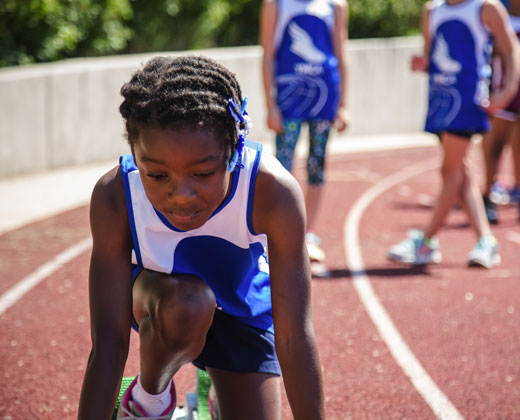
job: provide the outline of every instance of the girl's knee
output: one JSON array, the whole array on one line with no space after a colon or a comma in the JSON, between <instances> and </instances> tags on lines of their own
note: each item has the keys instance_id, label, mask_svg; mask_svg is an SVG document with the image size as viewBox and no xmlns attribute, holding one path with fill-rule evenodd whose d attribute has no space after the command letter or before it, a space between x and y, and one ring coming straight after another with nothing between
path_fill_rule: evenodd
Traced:
<instances>
[{"instance_id":1,"label":"girl's knee","mask_svg":"<svg viewBox=\"0 0 520 420\"><path fill-rule=\"evenodd\" d=\"M441 175L444 182L449 182L458 183L462 182L466 170L466 166L464 162L460 162L460 165L448 165L444 163L441 168Z\"/></svg>"},{"instance_id":2,"label":"girl's knee","mask_svg":"<svg viewBox=\"0 0 520 420\"><path fill-rule=\"evenodd\" d=\"M215 297L210 287L198 277L191 275L170 275L164 274L155 279L158 283L149 296L147 307L151 322L155 333L166 346L174 349L194 347L201 347L212 322L216 304Z\"/></svg>"}]
</instances>

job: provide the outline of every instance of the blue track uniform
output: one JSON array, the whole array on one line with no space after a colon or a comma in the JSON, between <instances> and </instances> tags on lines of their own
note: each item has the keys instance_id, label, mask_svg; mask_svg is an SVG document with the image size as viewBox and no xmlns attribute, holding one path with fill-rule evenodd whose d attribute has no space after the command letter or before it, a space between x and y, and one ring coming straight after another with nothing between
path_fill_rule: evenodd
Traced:
<instances>
[{"instance_id":1,"label":"blue track uniform","mask_svg":"<svg viewBox=\"0 0 520 420\"><path fill-rule=\"evenodd\" d=\"M484 26L481 19L481 10L485 0L469 0L456 5L450 5L443 1L435 1L429 16L429 28L431 41L429 76L429 99L425 130L436 134L442 131L478 133L489 130L489 118L480 105L489 99L489 93L491 45L490 33Z\"/></svg>"},{"instance_id":2,"label":"blue track uniform","mask_svg":"<svg viewBox=\"0 0 520 420\"><path fill-rule=\"evenodd\" d=\"M209 285L215 294L218 308L223 312L250 326L269 331L274 333L272 314L270 280L266 255L267 237L263 234L255 234L251 221L252 206L256 177L262 153L261 145L247 141L243 149L242 160L243 168L234 171L231 191L227 199L217 209L207 222L199 228L188 231L182 231L171 225L163 215L153 207L146 195L137 169L131 155L122 156L120 161L124 179L128 213L133 240L132 263L138 267L165 273L178 274L193 274L199 277Z\"/></svg>"},{"instance_id":3,"label":"blue track uniform","mask_svg":"<svg viewBox=\"0 0 520 420\"><path fill-rule=\"evenodd\" d=\"M313 120L333 120L337 111L339 100L340 75L338 69L338 61L334 54L333 43L334 17L334 4L329 0L313 0L309 1L287 0L278 0L278 17L275 32L275 40L276 60L275 77L277 92L277 103L284 119Z\"/></svg>"}]
</instances>

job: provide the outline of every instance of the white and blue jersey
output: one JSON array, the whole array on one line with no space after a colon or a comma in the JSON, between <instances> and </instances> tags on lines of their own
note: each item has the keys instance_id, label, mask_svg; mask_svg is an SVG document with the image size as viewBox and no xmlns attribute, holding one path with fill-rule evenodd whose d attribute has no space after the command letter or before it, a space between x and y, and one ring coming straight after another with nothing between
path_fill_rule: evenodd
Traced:
<instances>
[{"instance_id":1,"label":"white and blue jersey","mask_svg":"<svg viewBox=\"0 0 520 420\"><path fill-rule=\"evenodd\" d=\"M429 27L431 43L429 62L429 101L425 129L430 132L437 133L444 131L459 131L482 132L489 129L489 118L480 105L489 99L489 84L491 73L490 61L491 55L491 39L489 31L482 23L481 12L485 0L468 0L451 6L444 1L435 1L429 15Z\"/></svg>"},{"instance_id":2,"label":"white and blue jersey","mask_svg":"<svg viewBox=\"0 0 520 420\"><path fill-rule=\"evenodd\" d=\"M217 305L224 312L251 326L274 332L273 326L269 270L266 257L267 236L254 232L251 219L253 198L256 178L262 153L261 145L247 141L243 149L242 160L243 168L234 171L230 194L202 227L188 231L182 231L173 226L149 201L144 190L138 170L131 155L125 155L119 158L124 181L127 208L133 241L132 263L150 270L172 274L192 274L198 276L210 286L216 297Z\"/></svg>"},{"instance_id":3,"label":"white and blue jersey","mask_svg":"<svg viewBox=\"0 0 520 420\"><path fill-rule=\"evenodd\" d=\"M311 120L315 119L334 120L339 101L340 77L338 69L338 60L334 54L333 37L335 18L334 4L329 0L312 0L308 1L294 0L278 0L278 16L274 36L275 58L275 78L277 93L277 104L284 118L289 119Z\"/></svg>"}]
</instances>

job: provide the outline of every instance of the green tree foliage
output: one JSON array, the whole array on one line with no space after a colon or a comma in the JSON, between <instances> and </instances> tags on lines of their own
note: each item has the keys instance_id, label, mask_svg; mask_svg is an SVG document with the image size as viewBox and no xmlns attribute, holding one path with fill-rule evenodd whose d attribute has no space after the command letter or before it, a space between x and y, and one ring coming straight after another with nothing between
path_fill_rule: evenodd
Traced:
<instances>
[{"instance_id":1,"label":"green tree foliage","mask_svg":"<svg viewBox=\"0 0 520 420\"><path fill-rule=\"evenodd\" d=\"M132 17L132 10L129 0L0 0L0 66L38 62L52 61L67 57L92 56L118 52L125 48L133 34L131 29L124 23Z\"/></svg>"},{"instance_id":2,"label":"green tree foliage","mask_svg":"<svg viewBox=\"0 0 520 420\"><path fill-rule=\"evenodd\" d=\"M258 23L261 0L133 0L134 16L131 24L136 35L130 42L126 52L133 52L177 50L195 49L222 46L253 45L258 43Z\"/></svg>"},{"instance_id":3,"label":"green tree foliage","mask_svg":"<svg viewBox=\"0 0 520 420\"><path fill-rule=\"evenodd\" d=\"M0 66L52 61L64 58L124 53L196 49L225 46L252 45L258 44L258 26L261 0L0 0ZM349 34L351 39L358 38L400 36L418 32L422 0L349 0L350 10Z\"/></svg>"},{"instance_id":4,"label":"green tree foliage","mask_svg":"<svg viewBox=\"0 0 520 420\"><path fill-rule=\"evenodd\" d=\"M385 37L404 36L418 33L420 24L421 10L424 0L349 0L350 17L349 28L349 33L351 38L362 38Z\"/></svg>"}]
</instances>

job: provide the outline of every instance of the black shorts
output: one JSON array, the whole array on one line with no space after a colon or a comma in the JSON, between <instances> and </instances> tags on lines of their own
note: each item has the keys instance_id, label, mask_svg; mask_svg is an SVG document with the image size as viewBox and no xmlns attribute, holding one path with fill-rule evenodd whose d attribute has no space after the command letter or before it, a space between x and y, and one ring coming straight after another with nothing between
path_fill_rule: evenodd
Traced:
<instances>
[{"instance_id":1,"label":"black shorts","mask_svg":"<svg viewBox=\"0 0 520 420\"><path fill-rule=\"evenodd\" d=\"M443 130L445 131L434 133L438 136L439 140L441 140L441 136L443 133L447 133L461 137L466 139L470 141L474 134L482 134L482 132L478 131L473 131L467 130L461 131L447 130Z\"/></svg>"},{"instance_id":2,"label":"black shorts","mask_svg":"<svg viewBox=\"0 0 520 420\"><path fill-rule=\"evenodd\" d=\"M213 322L208 332L205 345L201 353L192 363L202 370L206 367L235 372L259 372L280 375L281 371L275 349L274 336L271 332L247 325L216 308Z\"/></svg>"}]
</instances>

